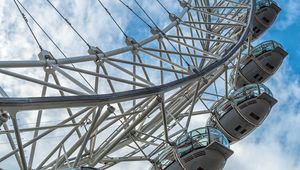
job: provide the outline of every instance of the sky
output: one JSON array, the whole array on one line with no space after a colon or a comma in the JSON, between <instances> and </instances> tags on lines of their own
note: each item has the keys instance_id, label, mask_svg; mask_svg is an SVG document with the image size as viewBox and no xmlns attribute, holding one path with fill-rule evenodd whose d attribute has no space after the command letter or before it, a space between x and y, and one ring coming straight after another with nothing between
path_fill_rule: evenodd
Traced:
<instances>
[{"instance_id":1,"label":"sky","mask_svg":"<svg viewBox=\"0 0 300 170\"><path fill-rule=\"evenodd\" d=\"M281 43L289 54L282 66L278 71L266 84L272 91L278 102L272 110L269 117L265 121L262 126L257 129L245 139L231 146L235 153L228 161L224 169L229 170L280 170L284 169L291 170L296 170L300 169L300 138L299 134L300 126L300 64L300 43L298 43L300 36L300 2L293 0L275 0L283 10L270 30L261 37L255 44L267 40L275 40ZM55 1L55 5L65 6L64 11L69 16L73 16L71 21L74 26L81 25L77 29L93 44L99 44L100 48L104 50L120 47L123 36L121 32L112 24L106 24L112 22L104 11L94 6L92 1L71 3L71 1ZM39 49L34 44L33 40L20 16L15 9L11 11L12 3L7 0L0 0L0 60L13 59L31 59L35 58L34 53L38 53ZM86 51L86 47L67 27L59 17L50 12L51 17L47 18L37 18L41 21L46 21L51 24L45 27L66 51L68 55L75 55ZM121 8L105 1L107 5L112 11L116 18L122 18L123 15L128 15L128 20L118 20L119 24L131 34L136 34L130 25L133 17L125 8ZM6 78L6 82L0 82L0 85L7 89L9 94L13 95L16 93L27 94L27 92L17 87L16 82L10 81ZM43 1L29 1L23 1L28 5L34 3L31 8L35 13L44 13L51 10L45 8ZM154 14L154 19L163 25L164 18L161 18L161 9ZM141 169L145 165L138 163L134 164L125 164L131 169ZM170 9L176 10L178 6L172 6L171 1L165 1ZM150 5L150 1L143 1L145 6ZM144 35L148 33L142 31L137 34ZM98 17L101 17L101 23L96 22ZM99 39L105 40L105 43L99 43ZM44 45L52 48L49 42ZM50 25L58 29L50 29ZM122 168L117 166L115 169Z\"/></svg>"},{"instance_id":2,"label":"sky","mask_svg":"<svg viewBox=\"0 0 300 170\"><path fill-rule=\"evenodd\" d=\"M244 169L242 170L279 170L284 169L295 170L300 169L300 149L299 145L300 141L299 132L300 114L299 110L300 106L299 99L299 92L300 86L299 82L300 74L299 58L300 54L298 40L300 36L300 32L298 31L300 28L299 18L300 12L300 2L292 0L277 0L277 2L282 9L282 11L277 20L269 31L258 41L271 40L275 40L281 43L289 54L281 68L279 70L266 84L273 92L274 95L278 102L272 110L269 116L261 126L244 140L232 146L232 148L235 152L233 156L228 161L224 170Z\"/></svg>"}]
</instances>

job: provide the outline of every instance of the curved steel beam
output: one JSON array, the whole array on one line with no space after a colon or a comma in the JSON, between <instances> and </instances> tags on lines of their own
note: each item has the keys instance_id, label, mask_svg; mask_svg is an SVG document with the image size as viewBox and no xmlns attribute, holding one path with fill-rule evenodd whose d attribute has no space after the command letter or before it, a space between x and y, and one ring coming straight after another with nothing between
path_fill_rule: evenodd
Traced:
<instances>
[{"instance_id":1,"label":"curved steel beam","mask_svg":"<svg viewBox=\"0 0 300 170\"><path fill-rule=\"evenodd\" d=\"M109 94L95 95L74 96L54 97L40 97L18 98L0 98L0 108L8 110L12 109L23 110L28 110L47 109L56 108L75 107L92 106L96 106L100 104L115 103L125 101L129 99L135 99L142 98L159 94L164 92L169 91L197 80L203 76L218 68L223 65L226 61L232 57L235 53L243 44L246 40L248 36L251 29L252 23L254 17L256 0L251 0L251 8L250 10L246 28L238 42L234 45L232 45L226 54L220 59L211 64L200 71L194 74L172 82L158 86L128 91Z\"/></svg>"}]
</instances>

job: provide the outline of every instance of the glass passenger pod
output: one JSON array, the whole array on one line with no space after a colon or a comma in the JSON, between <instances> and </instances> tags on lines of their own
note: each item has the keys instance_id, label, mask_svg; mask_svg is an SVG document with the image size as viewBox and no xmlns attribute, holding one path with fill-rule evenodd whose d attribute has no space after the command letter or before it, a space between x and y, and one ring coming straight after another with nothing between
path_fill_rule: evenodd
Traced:
<instances>
[{"instance_id":1,"label":"glass passenger pod","mask_svg":"<svg viewBox=\"0 0 300 170\"><path fill-rule=\"evenodd\" d=\"M235 78L234 75L234 71L232 72L231 77L230 83L234 89L238 89L248 84L257 83L262 84L277 71L281 65L284 59L288 54L283 48L283 46L277 42L273 41L265 41L257 46L251 51L251 55L243 58L240 65L241 68L237 70L238 72Z\"/></svg>"},{"instance_id":2,"label":"glass passenger pod","mask_svg":"<svg viewBox=\"0 0 300 170\"><path fill-rule=\"evenodd\" d=\"M252 35L252 39L256 39L257 38L261 35L273 24L281 10L281 9L274 0L257 0L256 7L256 14L253 22L253 26L252 31L253 31Z\"/></svg>"},{"instance_id":3,"label":"glass passenger pod","mask_svg":"<svg viewBox=\"0 0 300 170\"><path fill-rule=\"evenodd\" d=\"M183 165L185 169L192 170L197 170L201 169L210 170L217 170L221 169L225 166L226 160L234 153L230 149L229 142L223 133L217 129L212 127L205 127L190 131L190 132L179 137L176 142L176 149L177 159L171 147L164 149L159 155L158 159L159 165L157 169L174 170L181 170ZM179 159L180 162L176 161Z\"/></svg>"},{"instance_id":4,"label":"glass passenger pod","mask_svg":"<svg viewBox=\"0 0 300 170\"><path fill-rule=\"evenodd\" d=\"M210 117L207 123L210 126L216 127L222 131L229 140L231 144L236 142L242 139L259 126L260 126L268 115L272 107L278 102L273 96L271 92L265 85L259 84L250 84L235 91L231 92L228 99L224 99L217 102L214 106L214 115Z\"/></svg>"}]
</instances>

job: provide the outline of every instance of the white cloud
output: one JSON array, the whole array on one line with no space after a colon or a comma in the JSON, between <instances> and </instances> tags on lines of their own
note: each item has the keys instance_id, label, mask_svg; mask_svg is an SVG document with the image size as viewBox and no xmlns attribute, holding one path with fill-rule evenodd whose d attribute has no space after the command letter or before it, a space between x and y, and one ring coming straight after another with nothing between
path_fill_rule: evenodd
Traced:
<instances>
[{"instance_id":1,"label":"white cloud","mask_svg":"<svg viewBox=\"0 0 300 170\"><path fill-rule=\"evenodd\" d=\"M299 169L299 164L297 164L297 144L300 140L296 135L299 128L300 117L297 115L299 108L298 104L300 91L300 86L298 80L294 83L286 84L291 79L296 79L294 75L290 75L290 71L286 69L282 69L270 83L272 89L276 94L280 102L276 107L264 125L256 132L248 138L234 146L235 154L228 162L227 167L228 170L240 169L247 170L290 169L288 170ZM54 1L54 4L58 6L58 9L65 11L68 15L74 27L93 45L99 46L102 50L108 50L122 46L124 43L122 34L101 7L89 1L77 1L74 3L70 0L68 1ZM6 1L0 0L0 32L6 32L6 35L0 33L0 60L29 59L36 59L38 50L27 28L13 5L12 1ZM35 2L39 5L31 5L32 1L24 1L35 15L37 19L67 54L71 56L81 54L86 54L86 48L81 41L59 17L51 8L43 3ZM11 96L27 96L31 95L38 96L40 89L38 90L31 84L21 84L25 82L1 76L1 80L0 85L4 87ZM112 2L107 0L106 3L117 19L122 28L128 28L131 21L137 18L126 18L130 12L126 8L117 6ZM286 19L278 24L282 28L286 28L295 23L295 20L299 14L299 6L295 1L289 0L287 4L287 9ZM163 25L168 16L156 5L151 6L152 1L144 1L144 6L150 6L153 8L154 18L158 20ZM121 164L114 169L121 169L125 166L131 169L145 169L145 164L135 163L137 164ZM43 45L57 56L61 56L49 41L43 41ZM173 5L173 1L166 1L169 10L179 9L178 6ZM47 40L38 29L34 25L34 29L38 32L38 36L44 40ZM8 164L0 163L0 166L10 167L14 160L10 160ZM35 76L38 70L34 69L29 71L29 75L34 73ZM30 116L30 123L35 119L35 116ZM199 121L203 124L204 118L201 117ZM282 146L282 141L286 143L285 149ZM8 151L0 149L3 154ZM70 8L64 8L71 4ZM69 84L66 80L63 84ZM280 136L284 132L286 136ZM25 88L20 88L20 84ZM38 76L42 78L43 74ZM256 139L260 141L258 144Z\"/></svg>"},{"instance_id":2,"label":"white cloud","mask_svg":"<svg viewBox=\"0 0 300 170\"><path fill-rule=\"evenodd\" d=\"M299 159L299 155L300 151L299 147L300 139L298 135L300 118L300 107L299 102L300 96L298 96L300 88L299 78L298 75L293 74L288 63L285 63L283 67L267 84L273 92L273 93L278 100L278 104L274 107L266 121L252 134L242 141L236 144L232 147L235 152L233 156L228 161L225 170L239 169L248 170L279 170L283 169L296 170L300 168Z\"/></svg>"},{"instance_id":3,"label":"white cloud","mask_svg":"<svg viewBox=\"0 0 300 170\"><path fill-rule=\"evenodd\" d=\"M279 5L282 9L283 10L281 15L283 15L279 21L276 25L275 27L280 30L284 30L291 26L295 24L297 24L297 20L300 15L300 6L299 1L291 0L285 1L287 0L282 0L277 2L281 5Z\"/></svg>"}]
</instances>

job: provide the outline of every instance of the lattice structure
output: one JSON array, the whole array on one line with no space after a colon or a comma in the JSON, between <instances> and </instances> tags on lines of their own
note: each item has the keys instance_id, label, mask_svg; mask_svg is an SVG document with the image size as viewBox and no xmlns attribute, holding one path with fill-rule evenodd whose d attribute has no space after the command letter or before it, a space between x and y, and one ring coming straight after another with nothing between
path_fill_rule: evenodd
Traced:
<instances>
[{"instance_id":1,"label":"lattice structure","mask_svg":"<svg viewBox=\"0 0 300 170\"><path fill-rule=\"evenodd\" d=\"M18 89L35 91L27 96L7 92L7 88L0 87L1 129L0 134L6 146L10 149L4 155L0 155L0 163L15 162L20 169L87 169L91 167L106 169L123 162L140 161L149 161L152 165L152 169L195 169L216 170L224 167L227 158L233 153L228 144L239 141L261 124L276 101L266 87L261 84L274 74L287 54L279 43L271 41L253 48L251 43L271 26L280 10L277 4L272 1L238 0L182 0L171 2L178 5L177 10L170 9L168 0L153 0L153 7L147 6L140 0L125 1L121 0L113 2L99 0L92 2L109 17L110 25L114 25L124 39L122 47L108 50L101 49L99 44L92 44L77 28L58 5L50 0L44 1L62 20L67 27L86 45L86 54L75 56L68 56L37 19L24 3L14 0L15 5L23 18L40 51L37 55L37 59L29 60L0 61L0 73L19 84ZM114 3L126 9L134 19L127 28L122 27L121 22L111 10L108 3ZM56 52L46 49L35 30L40 31L56 49ZM159 8L168 18L167 23L160 24L153 15ZM143 37L130 33L141 29L147 36ZM205 122L207 117L209 127L201 128L199 121ZM255 110L248 102L257 102L261 104ZM29 116L34 117L33 123L28 123Z\"/></svg>"}]
</instances>

